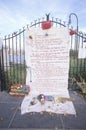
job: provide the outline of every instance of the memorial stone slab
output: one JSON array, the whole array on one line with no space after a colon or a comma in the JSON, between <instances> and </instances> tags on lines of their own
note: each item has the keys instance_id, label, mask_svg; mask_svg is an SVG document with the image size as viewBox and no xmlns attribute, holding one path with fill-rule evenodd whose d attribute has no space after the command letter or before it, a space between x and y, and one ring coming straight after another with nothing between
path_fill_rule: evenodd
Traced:
<instances>
[{"instance_id":1,"label":"memorial stone slab","mask_svg":"<svg viewBox=\"0 0 86 130\"><path fill-rule=\"evenodd\" d=\"M43 30L40 28L33 27L26 31L26 59L27 71L26 84L29 84L31 87L31 92L38 93L47 93L45 92L52 93L56 93L60 90L64 90L68 88L68 82L69 64L69 33L67 28L66 27L56 28L53 27L47 30Z\"/></svg>"},{"instance_id":2,"label":"memorial stone slab","mask_svg":"<svg viewBox=\"0 0 86 130\"><path fill-rule=\"evenodd\" d=\"M25 52L25 56L27 68L26 84L29 85L30 85L30 91L29 95L25 97L21 105L21 114L24 114L30 112L39 112L43 111L55 113L60 114L76 114L72 101L70 98L68 90L68 83L69 63L69 32L67 28L66 27L56 28L53 27L49 29L45 30L43 30L39 27L31 27L30 29L26 31L26 37ZM41 102L37 100L38 95L41 95L39 94L44 95L43 97L53 97L54 100L50 101L47 101L46 98L43 99L43 104L41 104Z\"/></svg>"}]
</instances>

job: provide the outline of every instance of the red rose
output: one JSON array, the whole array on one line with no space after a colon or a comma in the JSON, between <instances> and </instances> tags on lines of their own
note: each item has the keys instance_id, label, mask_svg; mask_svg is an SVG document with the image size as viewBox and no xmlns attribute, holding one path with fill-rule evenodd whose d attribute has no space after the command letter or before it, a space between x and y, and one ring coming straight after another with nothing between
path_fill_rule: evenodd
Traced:
<instances>
[{"instance_id":1,"label":"red rose","mask_svg":"<svg viewBox=\"0 0 86 130\"><path fill-rule=\"evenodd\" d=\"M52 22L50 21L43 21L41 25L43 30L51 28L52 24Z\"/></svg>"},{"instance_id":2,"label":"red rose","mask_svg":"<svg viewBox=\"0 0 86 130\"><path fill-rule=\"evenodd\" d=\"M76 34L76 31L74 30L70 30L69 34L72 35Z\"/></svg>"}]
</instances>

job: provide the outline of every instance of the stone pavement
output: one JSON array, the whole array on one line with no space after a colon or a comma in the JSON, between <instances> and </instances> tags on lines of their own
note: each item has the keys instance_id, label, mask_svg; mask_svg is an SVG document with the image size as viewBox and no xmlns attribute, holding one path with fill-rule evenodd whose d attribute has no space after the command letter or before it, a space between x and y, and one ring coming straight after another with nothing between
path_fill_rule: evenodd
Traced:
<instances>
[{"instance_id":1,"label":"stone pavement","mask_svg":"<svg viewBox=\"0 0 86 130\"><path fill-rule=\"evenodd\" d=\"M22 102L23 98L19 98L10 96L8 93L4 92L0 92L0 130L33 130L86 130L86 102L80 95L73 91L70 91L70 97L74 98L75 100L73 101L75 109L76 109L76 116L74 115L66 115L46 113L47 112L41 113L30 113L22 115L21 116L20 106Z\"/></svg>"}]
</instances>

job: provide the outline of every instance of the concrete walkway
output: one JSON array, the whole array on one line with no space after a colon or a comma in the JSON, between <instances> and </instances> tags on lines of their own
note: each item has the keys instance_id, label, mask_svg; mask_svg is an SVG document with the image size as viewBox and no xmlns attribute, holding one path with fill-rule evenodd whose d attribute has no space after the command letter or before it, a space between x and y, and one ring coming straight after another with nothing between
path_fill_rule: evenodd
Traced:
<instances>
[{"instance_id":1,"label":"concrete walkway","mask_svg":"<svg viewBox=\"0 0 86 130\"><path fill-rule=\"evenodd\" d=\"M0 92L0 130L19 130L86 130L86 101L78 94L76 92L70 91L70 97L74 98L75 100L73 101L75 109L76 109L76 116L74 115L65 115L46 113L30 113L23 115L21 115L20 106L23 99L24 98L19 98L10 96L8 93L4 92Z\"/></svg>"}]
</instances>

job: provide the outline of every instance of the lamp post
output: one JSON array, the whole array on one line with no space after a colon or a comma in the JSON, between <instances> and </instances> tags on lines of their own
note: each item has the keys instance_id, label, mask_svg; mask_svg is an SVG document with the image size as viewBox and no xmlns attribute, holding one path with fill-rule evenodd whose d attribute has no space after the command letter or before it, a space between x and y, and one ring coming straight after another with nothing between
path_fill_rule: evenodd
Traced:
<instances>
[{"instance_id":1,"label":"lamp post","mask_svg":"<svg viewBox=\"0 0 86 130\"><path fill-rule=\"evenodd\" d=\"M77 28L76 33L78 34L78 18L76 14L74 13L70 13L69 16L69 20L68 25L71 24L71 16L74 15L76 19L77 26L76 30ZM75 47L75 49L77 52L79 47L78 42L78 36L79 35L75 35L75 44L76 42Z\"/></svg>"},{"instance_id":2,"label":"lamp post","mask_svg":"<svg viewBox=\"0 0 86 130\"><path fill-rule=\"evenodd\" d=\"M84 42L86 42L86 33L83 35L85 35Z\"/></svg>"},{"instance_id":3,"label":"lamp post","mask_svg":"<svg viewBox=\"0 0 86 130\"><path fill-rule=\"evenodd\" d=\"M76 14L74 13L70 13L69 17L69 21L68 24L71 24L71 17L73 14L76 18L77 26L77 34L78 32L78 27L79 29L78 24L78 18Z\"/></svg>"}]
</instances>

